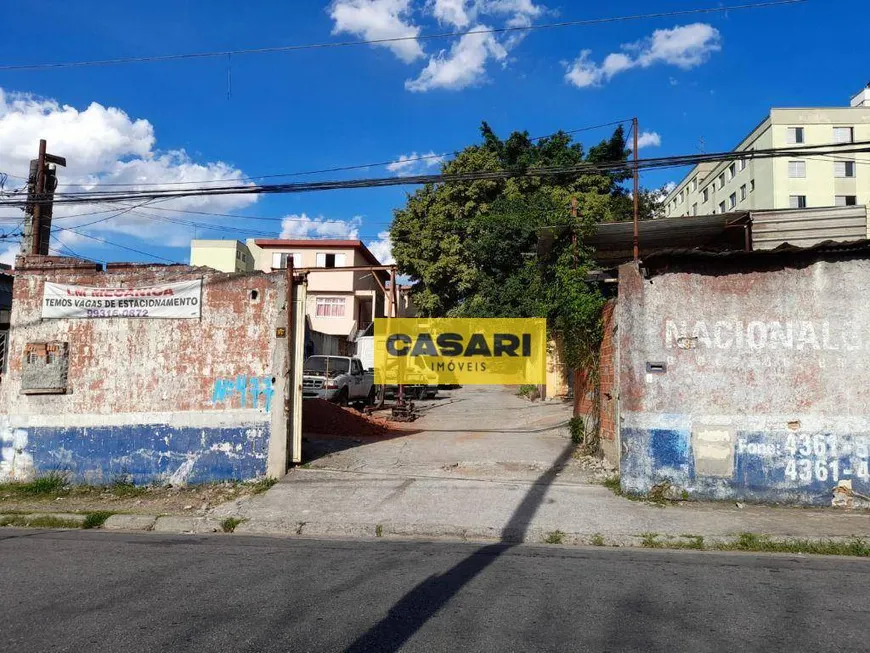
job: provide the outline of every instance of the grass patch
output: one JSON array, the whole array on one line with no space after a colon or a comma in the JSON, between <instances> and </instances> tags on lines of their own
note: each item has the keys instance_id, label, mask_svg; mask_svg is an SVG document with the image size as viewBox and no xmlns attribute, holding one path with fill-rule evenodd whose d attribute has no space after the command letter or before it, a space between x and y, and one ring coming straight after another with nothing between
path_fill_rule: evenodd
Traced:
<instances>
[{"instance_id":1,"label":"grass patch","mask_svg":"<svg viewBox=\"0 0 870 653\"><path fill-rule=\"evenodd\" d=\"M537 386L532 384L524 384L519 387L517 394L518 396L522 396L527 398L531 398L537 394Z\"/></svg>"},{"instance_id":2,"label":"grass patch","mask_svg":"<svg viewBox=\"0 0 870 653\"><path fill-rule=\"evenodd\" d=\"M36 517L29 517L25 515L5 515L0 520L0 527L9 526L27 528L42 528L57 529L61 528L78 529L82 527L78 521L64 519L48 515Z\"/></svg>"},{"instance_id":3,"label":"grass patch","mask_svg":"<svg viewBox=\"0 0 870 653\"><path fill-rule=\"evenodd\" d=\"M239 524L244 520L239 518L233 517L228 517L221 522L221 527L224 533L232 533Z\"/></svg>"},{"instance_id":4,"label":"grass patch","mask_svg":"<svg viewBox=\"0 0 870 653\"><path fill-rule=\"evenodd\" d=\"M590 544L593 546L607 546L603 537L600 533L596 533L591 537Z\"/></svg>"},{"instance_id":5,"label":"grass patch","mask_svg":"<svg viewBox=\"0 0 870 653\"><path fill-rule=\"evenodd\" d=\"M114 513L107 511L95 511L87 514L86 518L81 527L84 529L88 529L101 528L105 521Z\"/></svg>"},{"instance_id":6,"label":"grass patch","mask_svg":"<svg viewBox=\"0 0 870 653\"><path fill-rule=\"evenodd\" d=\"M863 557L870 557L870 544L862 538L855 537L844 540L813 540L797 538L790 538L779 540L774 540L768 536L746 532L740 534L735 541L719 544L716 548L720 550L730 550L754 552L789 553L825 555L839 555Z\"/></svg>"},{"instance_id":7,"label":"grass patch","mask_svg":"<svg viewBox=\"0 0 870 653\"><path fill-rule=\"evenodd\" d=\"M829 539L820 540L796 538L774 539L769 536L747 532L739 534L736 538L708 545L702 535L683 534L678 537L660 535L656 533L641 533L641 544L644 548L731 551L738 551L760 553L781 553L870 557L870 542L861 537L854 537L841 540Z\"/></svg>"},{"instance_id":8,"label":"grass patch","mask_svg":"<svg viewBox=\"0 0 870 653\"><path fill-rule=\"evenodd\" d=\"M269 477L265 477L265 478L245 484L247 488L249 488L252 494L256 495L265 492L278 482L277 478Z\"/></svg>"},{"instance_id":9,"label":"grass patch","mask_svg":"<svg viewBox=\"0 0 870 653\"><path fill-rule=\"evenodd\" d=\"M8 494L23 496L42 496L66 494L68 489L66 477L62 474L57 472L52 472L45 475L38 477L31 481L21 483L19 482L7 483L0 485L0 492Z\"/></svg>"},{"instance_id":10,"label":"grass patch","mask_svg":"<svg viewBox=\"0 0 870 653\"><path fill-rule=\"evenodd\" d=\"M117 478L108 486L107 490L115 496L124 498L127 497L138 497L148 492L147 487L135 485L133 482L125 478Z\"/></svg>"},{"instance_id":11,"label":"grass patch","mask_svg":"<svg viewBox=\"0 0 870 653\"><path fill-rule=\"evenodd\" d=\"M619 475L613 475L603 480L602 484L608 489L618 496L623 496L623 494L620 483L620 479Z\"/></svg>"},{"instance_id":12,"label":"grass patch","mask_svg":"<svg viewBox=\"0 0 870 653\"><path fill-rule=\"evenodd\" d=\"M641 545L645 548L663 548L664 542L658 539L658 534L653 532L641 533L642 540Z\"/></svg>"},{"instance_id":13,"label":"grass patch","mask_svg":"<svg viewBox=\"0 0 870 653\"><path fill-rule=\"evenodd\" d=\"M381 524L377 524L375 529L375 533L376 537L380 538L383 537L383 527Z\"/></svg>"},{"instance_id":14,"label":"grass patch","mask_svg":"<svg viewBox=\"0 0 870 653\"><path fill-rule=\"evenodd\" d=\"M564 540L566 534L560 530L556 530L548 533L545 537L543 541L548 544L563 544Z\"/></svg>"}]
</instances>

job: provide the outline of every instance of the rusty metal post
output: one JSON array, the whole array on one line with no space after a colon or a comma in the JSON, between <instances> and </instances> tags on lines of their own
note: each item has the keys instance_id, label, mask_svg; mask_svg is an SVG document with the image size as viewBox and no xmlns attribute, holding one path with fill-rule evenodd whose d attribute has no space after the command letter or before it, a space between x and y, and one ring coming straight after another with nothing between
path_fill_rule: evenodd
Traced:
<instances>
[{"instance_id":1,"label":"rusty metal post","mask_svg":"<svg viewBox=\"0 0 870 653\"><path fill-rule=\"evenodd\" d=\"M633 202L634 206L633 217L633 258L636 265L639 258L639 183L638 156L638 120L635 116L632 121L633 137L633 158L634 162L633 171Z\"/></svg>"},{"instance_id":2,"label":"rusty metal post","mask_svg":"<svg viewBox=\"0 0 870 653\"><path fill-rule=\"evenodd\" d=\"M35 186L33 211L31 223L32 243L32 250L30 253L34 255L39 255L41 250L41 210L45 188L45 160L47 144L45 139L40 139Z\"/></svg>"},{"instance_id":3,"label":"rusty metal post","mask_svg":"<svg viewBox=\"0 0 870 653\"><path fill-rule=\"evenodd\" d=\"M289 444L289 455L285 467L289 468L298 452L294 451L294 409L296 408L294 400L295 391L294 384L294 363L296 338L293 330L295 305L293 267L293 257L288 255L286 267L286 311L287 317L286 332L287 352L286 393L285 412Z\"/></svg>"}]
</instances>

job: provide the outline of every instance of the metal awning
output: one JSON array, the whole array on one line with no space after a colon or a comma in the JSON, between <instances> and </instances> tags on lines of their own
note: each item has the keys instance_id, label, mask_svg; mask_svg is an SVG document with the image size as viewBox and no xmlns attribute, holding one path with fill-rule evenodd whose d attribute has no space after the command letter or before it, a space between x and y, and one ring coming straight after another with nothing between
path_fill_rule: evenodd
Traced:
<instances>
[{"instance_id":1,"label":"metal awning","mask_svg":"<svg viewBox=\"0 0 870 653\"><path fill-rule=\"evenodd\" d=\"M665 249L707 249L715 251L751 250L751 217L747 211L712 215L665 218L641 221L638 226L640 258ZM594 233L581 239L584 244L594 249L593 259L602 267L611 267L633 260L633 221L596 224ZM556 240L568 232L569 226L542 227L538 232L538 258L547 258Z\"/></svg>"}]
</instances>

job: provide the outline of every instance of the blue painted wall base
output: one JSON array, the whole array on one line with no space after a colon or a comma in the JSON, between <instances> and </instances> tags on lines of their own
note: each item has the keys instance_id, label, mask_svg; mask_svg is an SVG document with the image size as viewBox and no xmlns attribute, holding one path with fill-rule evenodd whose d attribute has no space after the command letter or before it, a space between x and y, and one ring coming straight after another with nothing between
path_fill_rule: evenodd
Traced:
<instances>
[{"instance_id":1,"label":"blue painted wall base","mask_svg":"<svg viewBox=\"0 0 870 653\"><path fill-rule=\"evenodd\" d=\"M732 452L733 462L730 476L704 476L696 472L696 462L690 430L681 428L622 428L621 436L624 449L620 464L621 482L624 492L646 494L657 484L668 480L678 491L685 490L691 498L720 500L737 499L752 502L767 502L810 505L831 505L835 488L842 482L850 483L854 493L870 496L870 461L868 457L870 434L851 434L736 431Z\"/></svg>"},{"instance_id":2,"label":"blue painted wall base","mask_svg":"<svg viewBox=\"0 0 870 653\"><path fill-rule=\"evenodd\" d=\"M268 455L269 423L256 423L227 427L175 427L165 424L85 427L27 427L27 442L24 453L32 457L32 465L37 475L58 471L69 474L74 483L106 484L121 478L139 485L154 483L193 484L232 480L249 480L265 475Z\"/></svg>"}]
</instances>

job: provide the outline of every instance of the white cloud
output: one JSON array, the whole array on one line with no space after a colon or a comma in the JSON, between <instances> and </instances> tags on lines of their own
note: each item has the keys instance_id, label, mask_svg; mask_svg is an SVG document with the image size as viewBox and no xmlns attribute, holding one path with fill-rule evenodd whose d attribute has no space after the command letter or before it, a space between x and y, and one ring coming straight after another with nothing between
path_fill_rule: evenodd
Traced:
<instances>
[{"instance_id":1,"label":"white cloud","mask_svg":"<svg viewBox=\"0 0 870 653\"><path fill-rule=\"evenodd\" d=\"M15 264L15 258L19 253L19 243L12 243L7 246L0 249L0 263L6 264L12 266Z\"/></svg>"},{"instance_id":2,"label":"white cloud","mask_svg":"<svg viewBox=\"0 0 870 653\"><path fill-rule=\"evenodd\" d=\"M414 92L423 92L435 89L459 90L478 83L484 78L488 59L503 61L507 56L507 49L492 35L494 34L464 34L451 48L449 53L442 51L430 58L429 63L416 79L405 81L405 88ZM479 24L474 30L484 30L489 28Z\"/></svg>"},{"instance_id":3,"label":"white cloud","mask_svg":"<svg viewBox=\"0 0 870 653\"><path fill-rule=\"evenodd\" d=\"M443 156L435 154L433 150L428 153L419 156L416 152L401 155L397 160L391 163L386 166L387 170L401 176L410 176L425 173L427 169L439 166L445 160Z\"/></svg>"},{"instance_id":4,"label":"white cloud","mask_svg":"<svg viewBox=\"0 0 870 653\"><path fill-rule=\"evenodd\" d=\"M367 247L382 265L390 265L396 262L392 254L392 244L389 231L380 231L377 236L377 240L370 241L366 243Z\"/></svg>"},{"instance_id":5,"label":"white cloud","mask_svg":"<svg viewBox=\"0 0 870 653\"><path fill-rule=\"evenodd\" d=\"M286 216L282 221L282 229L279 237L283 239L312 239L316 238L349 239L354 240L359 238L359 229L362 223L362 218L357 216L349 220L331 220L321 216L310 218L306 213Z\"/></svg>"},{"instance_id":6,"label":"white cloud","mask_svg":"<svg viewBox=\"0 0 870 653\"><path fill-rule=\"evenodd\" d=\"M403 62L410 63L425 55L418 39L421 29L411 21L414 14L431 17L440 23L462 31L489 30L485 23L495 22L502 27L526 27L548 10L532 0L421 0L417 3L412 0L334 0L328 10L334 22L333 33L351 33L365 40L372 40L410 36L412 40L375 44L391 49ZM450 47L430 56L428 64L415 78L406 80L404 88L415 93L437 89L459 90L479 83L485 80L487 65L491 60L507 65L508 53L520 43L525 36L524 32L512 32L504 35L486 34L464 34L452 43Z\"/></svg>"},{"instance_id":7,"label":"white cloud","mask_svg":"<svg viewBox=\"0 0 870 653\"><path fill-rule=\"evenodd\" d=\"M633 68L646 68L659 63L689 69L700 65L707 61L711 54L721 50L721 34L709 24L695 23L670 29L655 30L651 36L640 41L622 45L622 52L612 53L606 56L600 66L591 60L591 51L587 49L580 52L578 58L568 66L565 77L567 82L581 88L601 85L620 73Z\"/></svg>"},{"instance_id":8,"label":"white cloud","mask_svg":"<svg viewBox=\"0 0 870 653\"><path fill-rule=\"evenodd\" d=\"M132 119L121 109L93 103L83 110L49 99L21 93L12 93L0 90L0 171L26 177L40 138L46 138L50 152L67 158L67 167L59 169L60 192L91 190L102 184L130 184L111 188L129 190L180 188L170 182L190 182L190 186L217 180L239 180L245 175L242 171L224 162L197 163L183 150L161 151L155 148L156 140L153 124L143 119ZM132 211L89 226L88 231L113 231L127 233L145 241L184 244L192 235L192 227L160 221ZM123 210L125 205L90 205L57 203L54 210L55 226L71 228L85 225ZM256 201L256 197L243 195L187 198L155 203L162 208L205 211L221 213L247 206ZM18 209L0 209L0 217L20 221L24 214ZM177 215L194 222L215 221L185 214ZM162 211L153 213L164 218L172 216L171 212ZM24 184L21 180L13 179L14 184ZM93 215L76 214L99 212Z\"/></svg>"},{"instance_id":9,"label":"white cloud","mask_svg":"<svg viewBox=\"0 0 870 653\"><path fill-rule=\"evenodd\" d=\"M665 196L674 190L677 186L676 182L670 181L665 184L662 188L661 191Z\"/></svg>"},{"instance_id":10,"label":"white cloud","mask_svg":"<svg viewBox=\"0 0 870 653\"><path fill-rule=\"evenodd\" d=\"M646 147L657 147L661 145L661 136L656 132L642 131L638 137L638 149L642 149Z\"/></svg>"},{"instance_id":11,"label":"white cloud","mask_svg":"<svg viewBox=\"0 0 870 653\"><path fill-rule=\"evenodd\" d=\"M465 0L431 0L427 8L431 9L433 16L440 22L449 24L459 28L463 28L470 24L471 20L469 16L469 11L474 8L468 4Z\"/></svg>"},{"instance_id":12,"label":"white cloud","mask_svg":"<svg viewBox=\"0 0 870 653\"><path fill-rule=\"evenodd\" d=\"M407 21L411 10L411 0L336 0L330 7L330 15L334 22L333 35L344 32L354 34L365 40L411 37L415 40L406 40L380 44L375 44L389 49L404 62L409 63L425 55L416 38L420 32L420 28Z\"/></svg>"}]
</instances>

